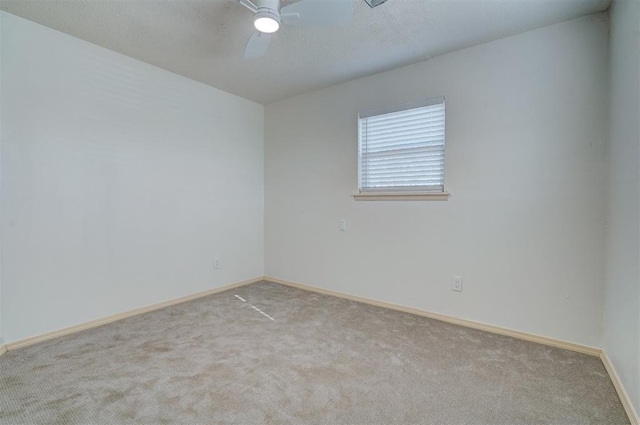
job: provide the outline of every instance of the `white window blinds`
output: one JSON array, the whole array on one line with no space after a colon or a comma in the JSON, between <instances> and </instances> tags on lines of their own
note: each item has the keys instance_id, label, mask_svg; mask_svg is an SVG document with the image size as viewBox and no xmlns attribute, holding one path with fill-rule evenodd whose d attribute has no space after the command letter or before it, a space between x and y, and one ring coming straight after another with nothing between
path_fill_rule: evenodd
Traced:
<instances>
[{"instance_id":1,"label":"white window blinds","mask_svg":"<svg viewBox=\"0 0 640 425\"><path fill-rule=\"evenodd\" d=\"M411 191L444 192L444 154L445 132L445 99L441 97L414 104L382 109L359 115L359 192Z\"/></svg>"}]
</instances>

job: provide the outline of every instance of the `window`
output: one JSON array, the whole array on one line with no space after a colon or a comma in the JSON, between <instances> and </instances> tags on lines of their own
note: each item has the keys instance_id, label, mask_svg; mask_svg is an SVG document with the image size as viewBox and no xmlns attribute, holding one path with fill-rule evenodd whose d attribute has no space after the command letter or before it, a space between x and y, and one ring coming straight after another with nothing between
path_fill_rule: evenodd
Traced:
<instances>
[{"instance_id":1,"label":"window","mask_svg":"<svg viewBox=\"0 0 640 425\"><path fill-rule=\"evenodd\" d=\"M441 97L412 104L381 109L359 115L358 184L359 193L402 192L425 192L442 194L444 189L445 100Z\"/></svg>"}]
</instances>

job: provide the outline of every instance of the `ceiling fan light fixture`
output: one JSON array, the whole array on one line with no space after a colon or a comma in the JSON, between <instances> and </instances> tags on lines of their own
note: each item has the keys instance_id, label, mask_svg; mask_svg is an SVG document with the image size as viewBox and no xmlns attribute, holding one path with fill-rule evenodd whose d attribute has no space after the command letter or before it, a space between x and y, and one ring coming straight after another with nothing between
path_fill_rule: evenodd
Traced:
<instances>
[{"instance_id":1,"label":"ceiling fan light fixture","mask_svg":"<svg viewBox=\"0 0 640 425\"><path fill-rule=\"evenodd\" d=\"M278 15L274 13L270 12L257 12L254 17L254 25L257 30L263 33L267 33L267 34L276 32L280 27L280 20Z\"/></svg>"}]
</instances>

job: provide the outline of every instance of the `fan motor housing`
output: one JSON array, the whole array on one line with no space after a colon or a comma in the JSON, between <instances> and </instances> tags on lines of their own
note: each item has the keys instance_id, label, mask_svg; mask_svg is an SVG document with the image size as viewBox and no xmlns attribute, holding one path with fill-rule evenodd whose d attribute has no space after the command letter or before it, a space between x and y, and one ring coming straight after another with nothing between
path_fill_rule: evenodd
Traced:
<instances>
[{"instance_id":1,"label":"fan motor housing","mask_svg":"<svg viewBox=\"0 0 640 425\"><path fill-rule=\"evenodd\" d=\"M253 2L258 9L258 10L263 9L269 9L272 11L276 11L277 14L280 10L279 5L279 0L254 0Z\"/></svg>"},{"instance_id":2,"label":"fan motor housing","mask_svg":"<svg viewBox=\"0 0 640 425\"><path fill-rule=\"evenodd\" d=\"M373 8L382 4L388 0L365 0L366 3L372 8Z\"/></svg>"}]
</instances>

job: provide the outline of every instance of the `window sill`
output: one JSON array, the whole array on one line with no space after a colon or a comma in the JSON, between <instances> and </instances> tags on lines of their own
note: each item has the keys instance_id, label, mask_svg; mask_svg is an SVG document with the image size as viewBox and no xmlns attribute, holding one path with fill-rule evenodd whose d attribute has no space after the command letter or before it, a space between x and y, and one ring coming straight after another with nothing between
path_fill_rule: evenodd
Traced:
<instances>
[{"instance_id":1,"label":"window sill","mask_svg":"<svg viewBox=\"0 0 640 425\"><path fill-rule=\"evenodd\" d=\"M384 193L362 193L354 194L353 196L355 201L447 201L450 195L448 192L388 192Z\"/></svg>"}]
</instances>

